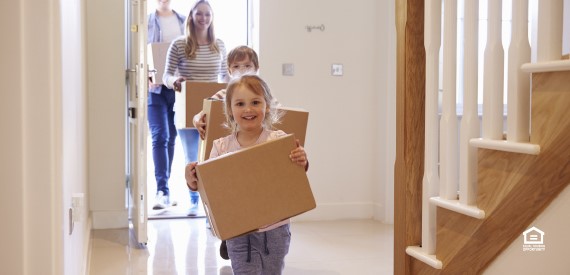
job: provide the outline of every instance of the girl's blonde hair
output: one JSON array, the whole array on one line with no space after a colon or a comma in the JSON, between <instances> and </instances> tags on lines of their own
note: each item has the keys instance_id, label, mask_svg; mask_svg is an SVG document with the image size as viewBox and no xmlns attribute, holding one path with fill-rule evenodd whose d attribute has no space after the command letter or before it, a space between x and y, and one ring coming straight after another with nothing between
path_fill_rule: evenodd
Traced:
<instances>
[{"instance_id":1,"label":"girl's blonde hair","mask_svg":"<svg viewBox=\"0 0 570 275\"><path fill-rule=\"evenodd\" d=\"M266 82L257 75L244 75L234 79L229 82L226 91L226 95L224 108L225 112L226 120L225 126L231 129L233 133L238 132L238 126L232 114L231 103L235 90L241 87L246 88L258 95L263 97L269 109L265 116L263 123L263 127L267 129L272 129L274 124L279 123L283 113L277 109L276 101L274 99Z\"/></svg>"},{"instance_id":2,"label":"girl's blonde hair","mask_svg":"<svg viewBox=\"0 0 570 275\"><path fill-rule=\"evenodd\" d=\"M198 0L192 7L187 18L186 23L186 39L185 52L186 56L190 59L194 59L196 56L196 51L199 46L196 37L196 32L194 23L192 15L197 8L201 4L205 4L209 6L212 13L212 21L208 29L207 39L210 50L220 54L220 50L217 44L214 30L213 15L213 11L210 4L207 0Z\"/></svg>"}]
</instances>

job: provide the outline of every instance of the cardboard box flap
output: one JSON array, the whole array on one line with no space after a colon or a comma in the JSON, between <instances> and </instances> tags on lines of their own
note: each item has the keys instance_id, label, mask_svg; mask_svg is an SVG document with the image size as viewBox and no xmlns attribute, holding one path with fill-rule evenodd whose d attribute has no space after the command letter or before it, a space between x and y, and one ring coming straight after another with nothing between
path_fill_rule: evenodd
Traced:
<instances>
[{"instance_id":1,"label":"cardboard box flap","mask_svg":"<svg viewBox=\"0 0 570 275\"><path fill-rule=\"evenodd\" d=\"M295 145L295 139L293 135L288 135L281 138L270 141L213 159L198 164L196 169L199 180L198 187L213 228L216 235L223 240L237 236L297 215L315 208L316 204L304 168L292 163L288 156Z\"/></svg>"},{"instance_id":2,"label":"cardboard box flap","mask_svg":"<svg viewBox=\"0 0 570 275\"><path fill-rule=\"evenodd\" d=\"M176 113L175 118L175 124L177 128L189 128L193 127L192 118L202 110L203 100L209 98L219 91L226 88L227 83L208 82L186 81L182 85L182 91L174 94L176 96L174 109Z\"/></svg>"}]
</instances>

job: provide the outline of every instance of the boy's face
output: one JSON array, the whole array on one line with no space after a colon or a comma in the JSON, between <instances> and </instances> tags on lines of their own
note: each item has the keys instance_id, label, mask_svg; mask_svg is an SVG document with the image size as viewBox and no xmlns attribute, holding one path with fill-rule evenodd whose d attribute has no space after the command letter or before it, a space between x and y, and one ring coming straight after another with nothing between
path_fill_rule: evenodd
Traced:
<instances>
[{"instance_id":1,"label":"boy's face","mask_svg":"<svg viewBox=\"0 0 570 275\"><path fill-rule=\"evenodd\" d=\"M242 75L249 74L257 74L257 69L252 61L247 57L244 59L239 61L235 61L230 64L228 70L229 68L229 72L232 77L238 77Z\"/></svg>"}]
</instances>

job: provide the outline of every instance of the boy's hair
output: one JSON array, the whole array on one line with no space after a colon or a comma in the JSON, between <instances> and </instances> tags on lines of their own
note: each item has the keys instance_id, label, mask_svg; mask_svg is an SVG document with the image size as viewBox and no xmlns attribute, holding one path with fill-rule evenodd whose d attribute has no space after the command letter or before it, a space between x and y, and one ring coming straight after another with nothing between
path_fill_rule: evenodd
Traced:
<instances>
[{"instance_id":1,"label":"boy's hair","mask_svg":"<svg viewBox=\"0 0 570 275\"><path fill-rule=\"evenodd\" d=\"M233 49L228 53L227 57L228 71L232 63L234 63L243 60L247 58L253 63L256 70L260 69L259 68L258 54L251 48L247 46L241 46L237 47Z\"/></svg>"},{"instance_id":2,"label":"boy's hair","mask_svg":"<svg viewBox=\"0 0 570 275\"><path fill-rule=\"evenodd\" d=\"M256 75L244 75L230 81L228 84L224 108L225 109L226 121L225 126L231 129L233 133L237 132L238 126L232 114L231 103L233 96L233 94L237 88L242 87L246 88L258 95L263 96L264 99L269 110L266 114L263 123L263 127L267 129L272 129L274 124L278 124L283 114L275 107L277 106L268 86L266 82Z\"/></svg>"}]
</instances>

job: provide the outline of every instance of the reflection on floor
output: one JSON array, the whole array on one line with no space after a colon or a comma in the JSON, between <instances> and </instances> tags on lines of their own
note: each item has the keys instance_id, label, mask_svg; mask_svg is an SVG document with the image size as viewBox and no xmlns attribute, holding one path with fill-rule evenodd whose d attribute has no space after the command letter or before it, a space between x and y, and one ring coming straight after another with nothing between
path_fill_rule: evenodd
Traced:
<instances>
[{"instance_id":1,"label":"reflection on floor","mask_svg":"<svg viewBox=\"0 0 570 275\"><path fill-rule=\"evenodd\" d=\"M134 242L127 229L93 230L91 244L90 275L125 274L133 275L150 274L158 275L185 274L202 275L200 274L232 275L231 263L219 257L218 250L220 242L206 227L204 218L194 219L170 219L152 220L148 222L148 245L142 247ZM372 274L376 275L393 274L393 226L370 220L342 220L344 221L293 222L291 229L292 233L292 241L289 254L286 258L286 266L283 273L290 275L317 275Z\"/></svg>"}]
</instances>

